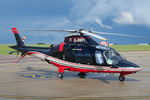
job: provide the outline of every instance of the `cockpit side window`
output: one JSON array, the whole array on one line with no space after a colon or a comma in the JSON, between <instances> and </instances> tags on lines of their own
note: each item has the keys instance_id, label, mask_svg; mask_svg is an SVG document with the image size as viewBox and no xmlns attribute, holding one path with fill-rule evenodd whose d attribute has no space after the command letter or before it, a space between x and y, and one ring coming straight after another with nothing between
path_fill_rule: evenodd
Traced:
<instances>
[{"instance_id":1,"label":"cockpit side window","mask_svg":"<svg viewBox=\"0 0 150 100\"><path fill-rule=\"evenodd\" d=\"M113 50L106 50L108 51L104 51L104 53L103 53L106 61L108 65L113 65L117 64L123 59L120 55L120 54Z\"/></svg>"}]
</instances>

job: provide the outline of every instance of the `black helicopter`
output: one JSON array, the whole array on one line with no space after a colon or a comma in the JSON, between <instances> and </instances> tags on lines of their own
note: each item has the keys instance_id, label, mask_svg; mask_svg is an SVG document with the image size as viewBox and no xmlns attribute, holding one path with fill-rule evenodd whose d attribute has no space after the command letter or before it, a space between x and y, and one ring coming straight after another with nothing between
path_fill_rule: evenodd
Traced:
<instances>
[{"instance_id":1,"label":"black helicopter","mask_svg":"<svg viewBox=\"0 0 150 100\"><path fill-rule=\"evenodd\" d=\"M63 73L64 75L65 70L79 72L79 74L78 74L80 78L85 78L85 77L89 72L98 73L118 73L120 74L119 78L120 82L125 80L125 75L135 73L141 70L141 67L127 60L123 57L114 49L108 46L100 45L89 36L95 37L102 40L107 40L104 37L94 34L95 33L111 35L117 35L142 38L148 38L146 37L129 35L112 33L98 32L94 32L82 29L76 30L19 30L22 31L40 31L61 32L65 32L73 34L70 36L65 37L64 42L61 43L57 45L53 45L49 47L39 47L25 46L25 45L21 38L17 29L16 28L12 28L12 32L13 32L16 39L17 45L9 47L12 48L22 53L20 60L27 55L31 55L39 58L57 67L58 67L58 78L63 78ZM79 34L74 34L74 33L78 33Z\"/></svg>"}]
</instances>

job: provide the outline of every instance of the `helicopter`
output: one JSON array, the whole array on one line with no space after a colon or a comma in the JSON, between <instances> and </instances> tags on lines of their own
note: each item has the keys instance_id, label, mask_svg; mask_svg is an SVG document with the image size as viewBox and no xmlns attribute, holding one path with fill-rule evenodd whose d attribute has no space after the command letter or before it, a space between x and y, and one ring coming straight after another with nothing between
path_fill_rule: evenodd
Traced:
<instances>
[{"instance_id":1,"label":"helicopter","mask_svg":"<svg viewBox=\"0 0 150 100\"><path fill-rule=\"evenodd\" d=\"M72 71L79 72L78 75L81 78L85 78L88 72L89 73L116 73L120 74L118 78L120 82L125 80L125 75L127 75L135 73L142 70L143 69L139 66L129 61L125 58L120 55L116 50L108 46L101 45L91 38L94 37L101 40L106 40L108 39L96 34L116 35L122 36L126 36L140 38L145 38L150 39L150 38L147 37L130 35L113 33L99 32L91 31L83 29L75 30L19 30L18 32L18 29L14 27L13 29L12 27L12 31L15 37L17 44L13 46L8 46L11 48L17 50L17 52L22 52L21 57L18 61L18 62L27 55L35 56L43 61L45 61L49 64L51 64L57 67L58 69L58 77L59 79L63 79L65 71ZM57 45L52 45L49 47L38 47L26 46L23 41L19 33L19 31L39 31L60 32L66 32L72 34L70 35L65 37L63 42ZM15 52L10 52L10 54L14 53Z\"/></svg>"}]
</instances>

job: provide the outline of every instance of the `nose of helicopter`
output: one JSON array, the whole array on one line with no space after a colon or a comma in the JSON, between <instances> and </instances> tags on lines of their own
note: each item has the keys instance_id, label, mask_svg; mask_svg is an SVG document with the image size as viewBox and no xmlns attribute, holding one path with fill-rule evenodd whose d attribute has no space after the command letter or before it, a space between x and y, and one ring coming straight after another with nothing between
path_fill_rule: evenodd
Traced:
<instances>
[{"instance_id":1,"label":"nose of helicopter","mask_svg":"<svg viewBox=\"0 0 150 100\"><path fill-rule=\"evenodd\" d=\"M142 68L142 67L136 64L126 60L123 60L121 61L117 64L111 67L123 68L129 70L131 70L137 72L143 69Z\"/></svg>"},{"instance_id":2,"label":"nose of helicopter","mask_svg":"<svg viewBox=\"0 0 150 100\"><path fill-rule=\"evenodd\" d=\"M131 62L130 61L129 67L136 71L137 72L142 70L143 68L140 66Z\"/></svg>"}]
</instances>

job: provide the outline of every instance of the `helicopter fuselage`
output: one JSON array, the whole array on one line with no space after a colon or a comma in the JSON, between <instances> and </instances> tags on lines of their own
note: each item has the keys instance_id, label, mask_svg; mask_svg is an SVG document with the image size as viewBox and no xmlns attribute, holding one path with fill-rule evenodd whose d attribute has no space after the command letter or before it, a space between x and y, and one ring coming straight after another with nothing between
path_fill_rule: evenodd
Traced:
<instances>
[{"instance_id":1,"label":"helicopter fuselage","mask_svg":"<svg viewBox=\"0 0 150 100\"><path fill-rule=\"evenodd\" d=\"M10 47L19 51L22 52L22 56L26 55L26 54L35 56L41 59L46 61L50 64L52 64L58 67L58 71L60 76L59 78L61 78L64 72L64 70L75 71L80 72L79 75L80 76L82 77L86 75L84 74L90 72L107 73L120 73L119 79L120 81L124 81L124 75L135 73L141 70L141 68L137 65L127 60L123 57L111 47L105 46L99 44L90 37L82 34L78 35L74 35L66 37L65 38L64 42L61 43L57 45L55 45L48 47L39 47L25 46L19 35L17 31L13 31L16 38L17 44L16 46L10 46Z\"/></svg>"}]
</instances>

